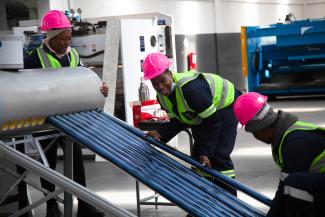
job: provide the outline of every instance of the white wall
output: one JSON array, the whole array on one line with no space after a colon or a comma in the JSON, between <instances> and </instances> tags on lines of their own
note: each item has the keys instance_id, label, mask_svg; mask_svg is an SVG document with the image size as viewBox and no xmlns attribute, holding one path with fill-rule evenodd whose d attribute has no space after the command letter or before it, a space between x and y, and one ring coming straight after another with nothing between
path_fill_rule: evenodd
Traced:
<instances>
[{"instance_id":1,"label":"white wall","mask_svg":"<svg viewBox=\"0 0 325 217\"><path fill-rule=\"evenodd\" d=\"M41 19L41 18L48 10L53 9L50 6L50 1L48 0L37 0L36 3L37 4L38 18Z\"/></svg>"},{"instance_id":2,"label":"white wall","mask_svg":"<svg viewBox=\"0 0 325 217\"><path fill-rule=\"evenodd\" d=\"M154 12L160 12L174 16L176 34L198 34L215 33L240 32L240 26L265 25L272 24L279 21L283 22L286 14L291 12L295 15L297 19L318 18L325 16L325 0L90 0L37 0L38 6L41 6L40 17L48 8L64 10L68 9L68 1L73 9L82 8L82 18L86 18L121 15Z\"/></svg>"},{"instance_id":3,"label":"white wall","mask_svg":"<svg viewBox=\"0 0 325 217\"><path fill-rule=\"evenodd\" d=\"M305 0L304 13L304 18L325 18L325 0Z\"/></svg>"},{"instance_id":4,"label":"white wall","mask_svg":"<svg viewBox=\"0 0 325 217\"><path fill-rule=\"evenodd\" d=\"M78 7L82 9L82 18L107 16L131 14L139 13L160 12L173 16L175 21L175 34L192 34L215 33L215 23L214 0L105 0L71 0L71 7L76 10Z\"/></svg>"},{"instance_id":5,"label":"white wall","mask_svg":"<svg viewBox=\"0 0 325 217\"><path fill-rule=\"evenodd\" d=\"M68 0L36 0L37 7L38 11L38 17L40 20L42 16L49 10L60 10L64 11L68 9Z\"/></svg>"},{"instance_id":6,"label":"white wall","mask_svg":"<svg viewBox=\"0 0 325 217\"><path fill-rule=\"evenodd\" d=\"M51 10L57 9L55 10L61 10L63 11L68 10L68 0L49 0L50 2L50 6ZM89 0L88 3L90 2Z\"/></svg>"},{"instance_id":7,"label":"white wall","mask_svg":"<svg viewBox=\"0 0 325 217\"><path fill-rule=\"evenodd\" d=\"M240 32L240 27L245 26L264 25L273 24L279 21L283 22L286 15L291 12L295 15L297 19L303 19L303 0L299 0L283 3L285 1L269 0L215 0L216 16L216 28L218 33L231 32Z\"/></svg>"}]
</instances>

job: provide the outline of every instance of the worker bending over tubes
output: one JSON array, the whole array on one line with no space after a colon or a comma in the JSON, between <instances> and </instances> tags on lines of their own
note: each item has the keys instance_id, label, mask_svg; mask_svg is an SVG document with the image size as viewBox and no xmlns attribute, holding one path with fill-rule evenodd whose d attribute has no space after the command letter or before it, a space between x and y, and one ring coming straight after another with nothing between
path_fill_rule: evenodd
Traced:
<instances>
[{"instance_id":1,"label":"worker bending over tubes","mask_svg":"<svg viewBox=\"0 0 325 217\"><path fill-rule=\"evenodd\" d=\"M170 122L165 126L157 131L149 131L146 136L151 136L164 142L167 142L184 129L190 127L194 138L194 146L191 155L203 164L218 171L231 178L235 178L234 166L230 156L233 149L237 133L237 121L233 113L232 104L235 99L240 95L239 91L235 89L233 84L229 81L219 76L214 74L194 72L172 73L168 67L172 64L167 57L160 53L150 53L145 59L143 64L144 78L150 80L154 88L157 92L157 99L170 118ZM216 184L222 187L234 195L236 195L236 190L210 177L208 177Z\"/></svg>"},{"instance_id":2,"label":"worker bending over tubes","mask_svg":"<svg viewBox=\"0 0 325 217\"><path fill-rule=\"evenodd\" d=\"M25 68L29 69L36 68L48 68L71 67L81 66L80 58L76 50L70 47L72 34L70 22L63 12L55 10L47 12L43 17L41 27L42 31L46 32L46 38L41 46L27 56L24 61ZM74 141L73 154L73 177L76 182L84 186L86 186L85 172L82 157L81 145L75 142ZM77 217L102 217L104 214L80 199L78 199L78 210ZM61 217L63 214L55 199L51 199L47 201L47 212L46 217ZM58 144L62 145L62 140L59 140L58 143L53 144L46 154L46 156L52 169L56 169L57 155L57 150ZM55 186L51 183L41 178L41 185L43 187L51 192L55 190ZM103 82L103 86L98 89L106 97L108 93L108 88ZM41 143L44 149L48 145L49 140L42 140Z\"/></svg>"},{"instance_id":3,"label":"worker bending over tubes","mask_svg":"<svg viewBox=\"0 0 325 217\"><path fill-rule=\"evenodd\" d=\"M267 102L267 97L257 93L251 92L241 96L234 102L234 112L239 122L244 126L246 131L252 133L256 139L271 145L273 157L275 162L281 170L278 188L270 209L267 215L269 217L325 217L325 129L310 123L299 121L295 115L280 110L276 113Z\"/></svg>"}]
</instances>

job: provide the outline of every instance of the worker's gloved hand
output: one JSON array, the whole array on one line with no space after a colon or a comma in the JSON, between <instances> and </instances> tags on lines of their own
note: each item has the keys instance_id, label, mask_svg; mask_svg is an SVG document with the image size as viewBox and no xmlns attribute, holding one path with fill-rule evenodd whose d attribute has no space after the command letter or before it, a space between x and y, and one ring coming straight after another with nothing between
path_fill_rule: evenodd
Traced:
<instances>
[{"instance_id":1,"label":"worker's gloved hand","mask_svg":"<svg viewBox=\"0 0 325 217\"><path fill-rule=\"evenodd\" d=\"M109 89L108 91L108 85L107 87L106 82L102 82L102 86L100 88L100 92L105 96L103 97L107 97L108 93Z\"/></svg>"},{"instance_id":2,"label":"worker's gloved hand","mask_svg":"<svg viewBox=\"0 0 325 217\"><path fill-rule=\"evenodd\" d=\"M200 162L205 166L211 168L211 164L209 159L208 156L199 156L200 158Z\"/></svg>"},{"instance_id":3,"label":"worker's gloved hand","mask_svg":"<svg viewBox=\"0 0 325 217\"><path fill-rule=\"evenodd\" d=\"M161 138L161 135L156 131L150 131L144 134L146 135L144 136L148 137L152 137L158 140L162 139Z\"/></svg>"}]
</instances>

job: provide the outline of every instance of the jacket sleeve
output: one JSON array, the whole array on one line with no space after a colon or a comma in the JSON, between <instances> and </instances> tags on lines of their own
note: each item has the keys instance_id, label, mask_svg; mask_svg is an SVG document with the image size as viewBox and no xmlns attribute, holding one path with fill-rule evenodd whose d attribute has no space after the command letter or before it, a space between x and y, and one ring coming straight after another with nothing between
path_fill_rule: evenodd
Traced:
<instances>
[{"instance_id":1,"label":"jacket sleeve","mask_svg":"<svg viewBox=\"0 0 325 217\"><path fill-rule=\"evenodd\" d=\"M181 131L187 127L175 118L171 118L170 121L157 131L161 136L161 141L166 143L168 142L174 137Z\"/></svg>"},{"instance_id":2,"label":"jacket sleeve","mask_svg":"<svg viewBox=\"0 0 325 217\"><path fill-rule=\"evenodd\" d=\"M203 156L214 157L217 148L219 144L220 133L221 129L220 113L219 112L215 112L214 114L209 117L205 119L203 119L202 123L197 126L193 126L192 128L192 132L193 136L195 139L195 144L199 145L199 155Z\"/></svg>"},{"instance_id":3,"label":"jacket sleeve","mask_svg":"<svg viewBox=\"0 0 325 217\"><path fill-rule=\"evenodd\" d=\"M31 69L42 68L42 66L40 60L36 51L33 51L33 52L27 55L24 59L24 69Z\"/></svg>"},{"instance_id":4,"label":"jacket sleeve","mask_svg":"<svg viewBox=\"0 0 325 217\"><path fill-rule=\"evenodd\" d=\"M285 197L283 193L283 190L284 186L282 181L280 181L277 191L270 207L270 209L267 214L267 217L280 217L285 216Z\"/></svg>"}]
</instances>

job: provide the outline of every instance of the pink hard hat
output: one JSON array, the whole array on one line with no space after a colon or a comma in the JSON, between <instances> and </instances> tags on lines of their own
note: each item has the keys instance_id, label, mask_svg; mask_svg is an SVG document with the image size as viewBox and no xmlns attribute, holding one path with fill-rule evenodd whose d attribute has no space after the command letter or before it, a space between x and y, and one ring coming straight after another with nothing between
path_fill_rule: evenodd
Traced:
<instances>
[{"instance_id":1,"label":"pink hard hat","mask_svg":"<svg viewBox=\"0 0 325 217\"><path fill-rule=\"evenodd\" d=\"M249 121L253 119L258 112L262 109L267 102L267 96L265 96L255 92L249 92L247 93L242 95L238 97L233 106L234 112L237 119L242 126L246 125Z\"/></svg>"},{"instance_id":2,"label":"pink hard hat","mask_svg":"<svg viewBox=\"0 0 325 217\"><path fill-rule=\"evenodd\" d=\"M163 73L166 69L168 69L171 64L171 63L167 57L164 54L160 53L151 53L146 56L146 57L143 64L144 78L146 80L148 80L156 77Z\"/></svg>"},{"instance_id":3,"label":"pink hard hat","mask_svg":"<svg viewBox=\"0 0 325 217\"><path fill-rule=\"evenodd\" d=\"M66 15L61 11L57 10L50 10L42 17L41 26L41 30L43 31L47 31L56 29L60 29L71 28L72 26Z\"/></svg>"}]
</instances>

